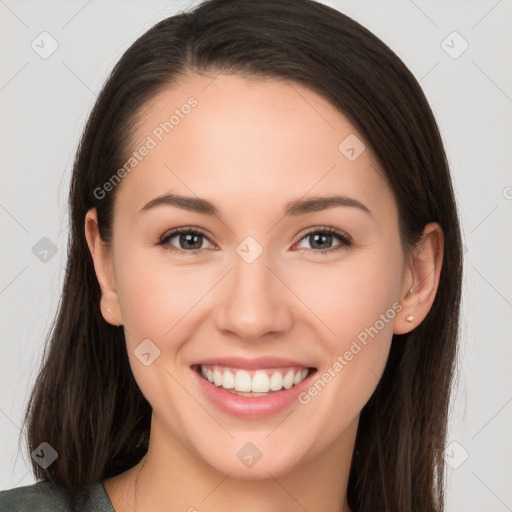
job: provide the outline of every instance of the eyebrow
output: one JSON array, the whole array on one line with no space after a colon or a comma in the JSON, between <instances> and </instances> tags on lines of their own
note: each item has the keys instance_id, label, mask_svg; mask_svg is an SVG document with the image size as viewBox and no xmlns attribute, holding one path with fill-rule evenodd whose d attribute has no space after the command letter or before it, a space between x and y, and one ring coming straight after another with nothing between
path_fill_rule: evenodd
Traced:
<instances>
[{"instance_id":1,"label":"eyebrow","mask_svg":"<svg viewBox=\"0 0 512 512\"><path fill-rule=\"evenodd\" d=\"M373 214L368 207L356 199L345 196L320 196L305 200L301 199L288 202L284 209L284 216L296 216L340 206L351 207L357 208L371 216ZM165 194L154 199L147 203L138 213L141 213L162 205L172 206L202 214L213 216L219 216L219 210L210 202L201 198L171 194Z\"/></svg>"}]
</instances>

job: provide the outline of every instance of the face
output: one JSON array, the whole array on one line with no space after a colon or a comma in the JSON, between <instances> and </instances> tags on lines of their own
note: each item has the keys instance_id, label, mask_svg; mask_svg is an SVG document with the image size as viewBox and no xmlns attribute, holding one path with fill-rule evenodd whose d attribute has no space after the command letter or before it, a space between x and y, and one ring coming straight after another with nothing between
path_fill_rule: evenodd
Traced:
<instances>
[{"instance_id":1,"label":"face","mask_svg":"<svg viewBox=\"0 0 512 512\"><path fill-rule=\"evenodd\" d=\"M128 354L135 379L153 409L152 441L157 435L161 445L180 446L191 458L225 473L248 479L282 474L339 446L354 434L360 412L375 389L384 370L408 275L399 237L397 208L394 197L362 136L338 110L311 90L296 84L231 75L207 76L192 75L157 96L144 108L131 151L139 152L116 191L112 244L108 252L108 276L103 279L102 311L107 322L124 324Z\"/></svg>"}]
</instances>

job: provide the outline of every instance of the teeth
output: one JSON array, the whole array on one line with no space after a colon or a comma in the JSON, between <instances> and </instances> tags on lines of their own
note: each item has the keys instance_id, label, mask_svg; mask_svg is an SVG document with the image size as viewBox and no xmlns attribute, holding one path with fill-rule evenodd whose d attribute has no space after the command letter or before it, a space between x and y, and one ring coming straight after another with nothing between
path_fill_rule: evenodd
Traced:
<instances>
[{"instance_id":1,"label":"teeth","mask_svg":"<svg viewBox=\"0 0 512 512\"><path fill-rule=\"evenodd\" d=\"M283 379L281 373L276 371L272 375L270 379L270 389L274 391L280 390L283 386Z\"/></svg>"},{"instance_id":2,"label":"teeth","mask_svg":"<svg viewBox=\"0 0 512 512\"><path fill-rule=\"evenodd\" d=\"M307 376L309 372L307 368L301 368L274 370L257 370L253 372L249 372L244 370L228 369L217 366L209 366L201 365L200 369L202 377L217 386L229 390L233 390L243 392L266 393L270 391L278 391L284 388L289 389L303 381Z\"/></svg>"},{"instance_id":3,"label":"teeth","mask_svg":"<svg viewBox=\"0 0 512 512\"><path fill-rule=\"evenodd\" d=\"M234 379L235 385L235 390L237 391L248 392L252 391L251 386L251 377L247 372L243 370L237 371Z\"/></svg>"},{"instance_id":4,"label":"teeth","mask_svg":"<svg viewBox=\"0 0 512 512\"><path fill-rule=\"evenodd\" d=\"M222 384L223 380L223 376L216 368L213 372L213 381L216 386L220 386Z\"/></svg>"},{"instance_id":5,"label":"teeth","mask_svg":"<svg viewBox=\"0 0 512 512\"><path fill-rule=\"evenodd\" d=\"M267 374L263 372L257 372L252 379L251 392L268 392L270 388L270 380Z\"/></svg>"},{"instance_id":6,"label":"teeth","mask_svg":"<svg viewBox=\"0 0 512 512\"><path fill-rule=\"evenodd\" d=\"M283 381L283 384L286 389L290 389L293 385L294 375L294 373L291 369L286 375Z\"/></svg>"},{"instance_id":7,"label":"teeth","mask_svg":"<svg viewBox=\"0 0 512 512\"><path fill-rule=\"evenodd\" d=\"M235 378L233 374L229 371L225 371L223 374L222 380L221 384L223 388L228 389L234 389L235 387Z\"/></svg>"}]
</instances>

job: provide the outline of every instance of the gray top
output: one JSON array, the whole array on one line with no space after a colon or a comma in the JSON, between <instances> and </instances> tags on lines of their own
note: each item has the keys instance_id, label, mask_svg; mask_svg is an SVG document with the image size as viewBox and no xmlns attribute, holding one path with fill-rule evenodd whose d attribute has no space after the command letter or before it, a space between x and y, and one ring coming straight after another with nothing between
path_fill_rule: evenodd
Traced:
<instances>
[{"instance_id":1,"label":"gray top","mask_svg":"<svg viewBox=\"0 0 512 512\"><path fill-rule=\"evenodd\" d=\"M103 485L99 482L93 484L88 487L78 496L74 502L69 499L60 489L50 482L45 481L41 481L34 484L3 491L0 492L0 512L115 512L115 511Z\"/></svg>"}]
</instances>

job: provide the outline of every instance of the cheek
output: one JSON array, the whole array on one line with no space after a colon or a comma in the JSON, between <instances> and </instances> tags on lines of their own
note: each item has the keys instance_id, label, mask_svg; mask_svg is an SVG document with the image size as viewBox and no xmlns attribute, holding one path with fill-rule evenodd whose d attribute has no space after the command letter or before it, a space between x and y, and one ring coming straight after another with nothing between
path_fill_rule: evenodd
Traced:
<instances>
[{"instance_id":1,"label":"cheek","mask_svg":"<svg viewBox=\"0 0 512 512\"><path fill-rule=\"evenodd\" d=\"M178 323L194 306L208 289L204 279L199 279L200 272L184 265L179 267L166 265L164 258L157 258L149 252L137 252L132 249L130 256L120 259L116 272L116 279L119 284L118 289L119 300L127 337L132 344L138 339L150 338L159 344L171 338L174 326L182 325Z\"/></svg>"},{"instance_id":2,"label":"cheek","mask_svg":"<svg viewBox=\"0 0 512 512\"><path fill-rule=\"evenodd\" d=\"M314 408L318 407L317 413L331 414L337 425L357 415L373 393L384 370L389 352L393 333L393 320L400 313L402 305L398 302L402 271L402 262L400 253L390 248L385 251L373 254L369 253L344 268L340 267L324 276L316 276L315 283L323 286L324 294L310 294L311 308L323 313L322 320L334 331L324 336L323 342L329 356L324 367L320 370L310 390L313 396L322 395L323 398L318 400L307 393L303 402L316 401Z\"/></svg>"},{"instance_id":3,"label":"cheek","mask_svg":"<svg viewBox=\"0 0 512 512\"><path fill-rule=\"evenodd\" d=\"M173 366L172 361L180 347L181 339L186 339L192 334L195 324L189 323L187 315L205 292L198 279L197 272L184 266L179 268L168 265L149 251L138 250L131 248L130 252L125 252L126 256L117 260L116 271L116 279L128 354L133 374L140 389L153 408L158 408L164 403L169 413L179 417L186 403L187 396L180 392L180 386L173 386L174 378L181 379ZM142 360L142 353L150 353L148 366Z\"/></svg>"},{"instance_id":4,"label":"cheek","mask_svg":"<svg viewBox=\"0 0 512 512\"><path fill-rule=\"evenodd\" d=\"M311 267L304 278L294 279L297 293L308 307L319 319L325 328L321 330L326 333L325 339L330 347L330 351L341 349L361 332L377 323L377 327L387 333L392 331L392 322L386 322L382 326L381 317L387 313L386 321L396 313L393 305L399 296L402 269L400 256L390 249L379 254L375 251L364 254L355 254L340 264Z\"/></svg>"},{"instance_id":5,"label":"cheek","mask_svg":"<svg viewBox=\"0 0 512 512\"><path fill-rule=\"evenodd\" d=\"M339 422L358 414L373 392L385 368L393 334L393 321L403 307L398 302L402 271L402 261L400 253L390 247L385 250L365 253L346 261L346 265L339 265L327 271L312 272L307 280L316 284L310 290L305 301L329 329L322 327L322 345L327 357L316 379L322 380L312 392L314 396L320 389L324 399L318 400L315 407L332 406L331 413L339 412ZM302 292L306 297L306 288L303 284Z\"/></svg>"}]
</instances>

